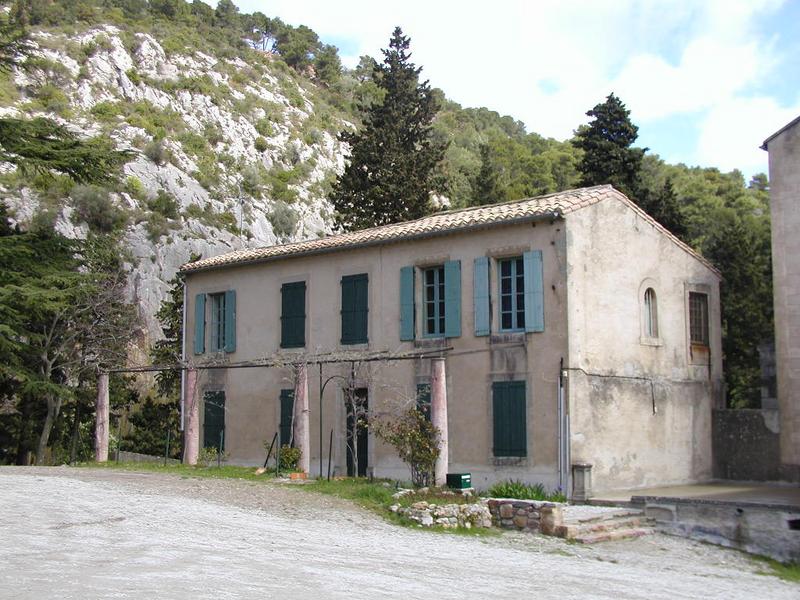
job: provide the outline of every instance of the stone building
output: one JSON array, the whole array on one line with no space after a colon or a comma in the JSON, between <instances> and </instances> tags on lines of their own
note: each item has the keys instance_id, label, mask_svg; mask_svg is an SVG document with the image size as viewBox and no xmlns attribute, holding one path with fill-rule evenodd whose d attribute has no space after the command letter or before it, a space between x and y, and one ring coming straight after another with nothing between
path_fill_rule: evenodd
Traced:
<instances>
[{"instance_id":1,"label":"stone building","mask_svg":"<svg viewBox=\"0 0 800 600\"><path fill-rule=\"evenodd\" d=\"M408 468L369 430L354 426L344 402L355 388L358 406L369 407L364 420L380 419L431 397L433 423L442 429L446 451L438 470L471 473L473 485L482 489L499 480L512 478L568 490L573 465L590 463L595 491L704 480L711 474L711 414L721 395L719 272L611 186L597 186L518 201L440 213L414 221L279 246L236 251L186 264L185 357L197 369L188 373L184 395L189 461L196 445L223 445L232 463L263 464L265 443L279 431L284 441L295 431L294 442L306 451L305 466L313 475L330 460L335 473L358 472L409 480ZM289 369L292 360L309 363L307 368ZM360 439L355 457L349 439Z\"/></svg>"},{"instance_id":2,"label":"stone building","mask_svg":"<svg viewBox=\"0 0 800 600\"><path fill-rule=\"evenodd\" d=\"M777 388L780 417L780 445L782 478L796 482L800 481L800 116L768 138L761 147L769 152L770 201L771 207L775 334L777 373Z\"/></svg>"}]
</instances>

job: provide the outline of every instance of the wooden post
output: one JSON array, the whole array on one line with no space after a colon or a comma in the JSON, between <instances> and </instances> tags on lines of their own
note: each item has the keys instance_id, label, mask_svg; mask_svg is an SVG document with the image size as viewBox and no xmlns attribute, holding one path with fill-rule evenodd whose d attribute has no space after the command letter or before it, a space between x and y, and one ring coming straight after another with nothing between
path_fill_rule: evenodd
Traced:
<instances>
[{"instance_id":1,"label":"wooden post","mask_svg":"<svg viewBox=\"0 0 800 600\"><path fill-rule=\"evenodd\" d=\"M436 486L444 486L446 482L446 476L449 468L448 427L445 359L442 357L432 358L431 373L431 423L440 433L440 453L435 464L434 475L434 482Z\"/></svg>"},{"instance_id":2,"label":"wooden post","mask_svg":"<svg viewBox=\"0 0 800 600\"><path fill-rule=\"evenodd\" d=\"M293 437L295 442L301 453L298 468L302 471L308 474L310 471L310 415L308 393L307 364L302 364L297 367L294 394L294 426Z\"/></svg>"},{"instance_id":3,"label":"wooden post","mask_svg":"<svg viewBox=\"0 0 800 600\"><path fill-rule=\"evenodd\" d=\"M108 373L101 373L98 378L97 389L96 412L95 447L95 458L96 462L108 462L109 440L109 377Z\"/></svg>"},{"instance_id":4,"label":"wooden post","mask_svg":"<svg viewBox=\"0 0 800 600\"><path fill-rule=\"evenodd\" d=\"M184 454L183 458L184 464L193 465L197 464L199 448L199 402L196 396L197 371L193 369L186 370L183 404L184 404L185 425L184 430Z\"/></svg>"}]
</instances>

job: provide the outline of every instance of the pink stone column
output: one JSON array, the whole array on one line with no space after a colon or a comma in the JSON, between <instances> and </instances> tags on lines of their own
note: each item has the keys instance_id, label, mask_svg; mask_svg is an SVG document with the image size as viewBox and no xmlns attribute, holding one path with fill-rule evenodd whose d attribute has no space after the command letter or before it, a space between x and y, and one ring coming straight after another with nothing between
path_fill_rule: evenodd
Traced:
<instances>
[{"instance_id":1,"label":"pink stone column","mask_svg":"<svg viewBox=\"0 0 800 600\"><path fill-rule=\"evenodd\" d=\"M188 369L185 374L184 396L183 400L185 421L184 432L184 453L183 460L184 464L192 465L196 465L199 451L199 403L196 392L197 376L197 371L193 369Z\"/></svg>"},{"instance_id":2,"label":"pink stone column","mask_svg":"<svg viewBox=\"0 0 800 600\"><path fill-rule=\"evenodd\" d=\"M301 453L300 460L298 466L300 470L306 473L310 473L310 415L308 395L308 388L307 365L302 364L296 367L296 373L294 395L294 415L293 422L294 426L293 435L296 447L298 447Z\"/></svg>"},{"instance_id":3,"label":"pink stone column","mask_svg":"<svg viewBox=\"0 0 800 600\"><path fill-rule=\"evenodd\" d=\"M108 462L109 440L109 377L108 373L101 373L98 378L97 389L96 412L95 447L95 458L96 462Z\"/></svg>"},{"instance_id":4,"label":"pink stone column","mask_svg":"<svg viewBox=\"0 0 800 600\"><path fill-rule=\"evenodd\" d=\"M446 484L446 476L449 468L448 427L446 378L445 358L432 358L431 373L431 423L440 433L440 452L434 468L434 481L436 486L442 486Z\"/></svg>"}]
</instances>

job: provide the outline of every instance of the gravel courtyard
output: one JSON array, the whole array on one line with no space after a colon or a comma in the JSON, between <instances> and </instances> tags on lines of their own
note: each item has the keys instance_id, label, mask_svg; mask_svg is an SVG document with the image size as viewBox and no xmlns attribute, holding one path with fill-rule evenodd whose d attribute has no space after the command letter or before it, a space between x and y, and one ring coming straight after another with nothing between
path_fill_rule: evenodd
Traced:
<instances>
[{"instance_id":1,"label":"gravel courtyard","mask_svg":"<svg viewBox=\"0 0 800 600\"><path fill-rule=\"evenodd\" d=\"M418 531L391 525L349 503L286 486L217 479L182 478L178 476L93 469L1 467L0 472L0 598L316 598L582 598L645 599L688 598L797 599L800 587L757 573L765 567L736 552L662 535L586 547L540 536L513 533L481 538Z\"/></svg>"}]
</instances>

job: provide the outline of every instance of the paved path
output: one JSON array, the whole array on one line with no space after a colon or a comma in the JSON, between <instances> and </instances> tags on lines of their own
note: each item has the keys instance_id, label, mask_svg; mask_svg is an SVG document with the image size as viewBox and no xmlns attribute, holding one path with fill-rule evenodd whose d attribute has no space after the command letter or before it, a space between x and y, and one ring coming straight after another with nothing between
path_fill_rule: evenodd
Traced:
<instances>
[{"instance_id":1,"label":"paved path","mask_svg":"<svg viewBox=\"0 0 800 600\"><path fill-rule=\"evenodd\" d=\"M591 498L595 500L617 502L627 502L634 496L645 496L696 499L735 502L749 502L765 504L800 507L800 486L788 484L776 484L752 482L737 482L721 481L701 484L659 487L601 493Z\"/></svg>"},{"instance_id":2,"label":"paved path","mask_svg":"<svg viewBox=\"0 0 800 600\"><path fill-rule=\"evenodd\" d=\"M763 567L738 552L659 535L637 540L584 547L536 535L510 533L488 539L418 531L391 525L342 501L276 485L87 469L34 469L0 468L0 598L192 598L444 598L554 598L663 599L688 598L797 599L800 587L757 573Z\"/></svg>"}]
</instances>

